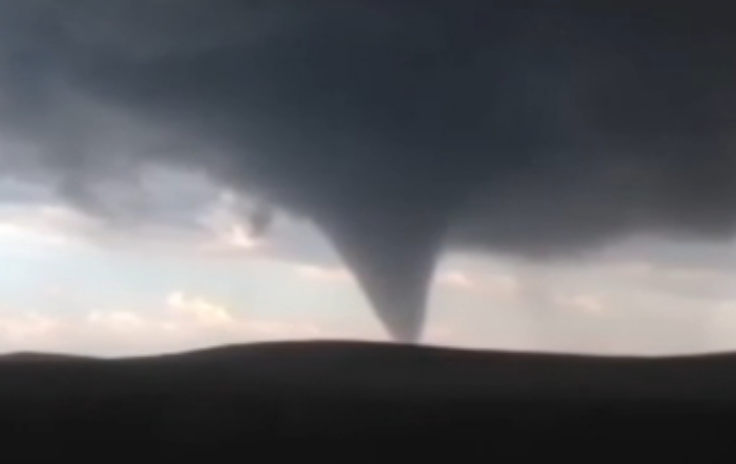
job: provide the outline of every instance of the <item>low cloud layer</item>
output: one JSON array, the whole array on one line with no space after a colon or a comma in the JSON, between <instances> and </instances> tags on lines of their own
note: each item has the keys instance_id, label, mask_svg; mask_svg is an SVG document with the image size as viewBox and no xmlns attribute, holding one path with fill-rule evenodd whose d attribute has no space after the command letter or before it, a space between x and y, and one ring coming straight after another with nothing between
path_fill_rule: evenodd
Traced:
<instances>
[{"instance_id":1,"label":"low cloud layer","mask_svg":"<svg viewBox=\"0 0 736 464\"><path fill-rule=\"evenodd\" d=\"M65 199L103 218L128 224L152 219L141 197L141 171L154 166L201 171L224 187L253 196L315 221L328 235L360 281L384 322L396 338L412 341L420 335L426 291L436 256L444 246L469 247L535 256L580 251L632 234L693 235L707 240L731 236L736 225L736 157L733 134L736 121L736 33L724 2L713 0L662 7L650 1L622 2L608 8L568 7L540 0L513 6L508 2L321 1L151 0L0 0L0 130L4 135L2 172L30 176L55 187ZM258 216L258 230L267 224L268 214Z\"/></svg>"}]
</instances>

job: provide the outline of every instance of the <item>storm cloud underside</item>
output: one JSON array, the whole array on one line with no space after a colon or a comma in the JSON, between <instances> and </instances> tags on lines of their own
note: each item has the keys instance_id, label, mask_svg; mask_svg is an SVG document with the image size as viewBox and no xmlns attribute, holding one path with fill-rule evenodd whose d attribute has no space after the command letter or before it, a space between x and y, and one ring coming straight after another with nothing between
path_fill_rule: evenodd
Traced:
<instances>
[{"instance_id":1,"label":"storm cloud underside","mask_svg":"<svg viewBox=\"0 0 736 464\"><path fill-rule=\"evenodd\" d=\"M466 247L532 256L559 255L592 248L633 233L688 235L709 239L730 238L736 226L736 155L733 136L736 123L736 30L725 2L705 0L666 5L650 0L591 7L590 2L493 2L285 0L0 0L0 128L7 146L0 159L6 174L40 176L66 199L95 214L145 222L145 211L116 201L120 191L135 192L137 172L150 166L203 170L218 184L314 221L322 228L357 276L382 321L397 340L414 341L420 337L428 285L436 256L446 247ZM261 210L255 229L264 230L269 214Z\"/></svg>"}]
</instances>

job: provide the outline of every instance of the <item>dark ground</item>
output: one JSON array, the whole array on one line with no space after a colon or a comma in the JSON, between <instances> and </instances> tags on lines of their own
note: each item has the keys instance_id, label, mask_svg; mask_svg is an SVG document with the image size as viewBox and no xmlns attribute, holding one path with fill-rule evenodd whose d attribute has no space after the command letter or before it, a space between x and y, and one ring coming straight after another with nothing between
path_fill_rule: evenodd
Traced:
<instances>
[{"instance_id":1,"label":"dark ground","mask_svg":"<svg viewBox=\"0 0 736 464\"><path fill-rule=\"evenodd\" d=\"M504 446L516 446L519 452L541 452L535 443L556 443L609 451L632 444L631 439L665 443L668 451L684 445L700 446L700 439L721 440L728 444L736 439L736 354L671 358L618 358L478 352L368 343L310 342L236 346L154 357L109 360L37 354L20 354L0 358L0 447L7 453L23 452L23 458L45 455L64 457L79 453L105 461L128 452L140 457L177 458L216 453L247 462L268 453L304 452L303 446L327 446L351 461L367 452L412 443L413 453L428 455L442 448L456 453L479 449L478 457L490 457ZM370 447L354 448L349 444L359 442Z\"/></svg>"}]
</instances>

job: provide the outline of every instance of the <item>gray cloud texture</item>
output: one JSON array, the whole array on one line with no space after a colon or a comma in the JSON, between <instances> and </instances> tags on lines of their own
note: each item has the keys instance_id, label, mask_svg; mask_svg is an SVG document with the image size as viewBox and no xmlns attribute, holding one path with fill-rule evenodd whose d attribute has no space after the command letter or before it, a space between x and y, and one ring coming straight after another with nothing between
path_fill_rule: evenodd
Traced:
<instances>
[{"instance_id":1,"label":"gray cloud texture","mask_svg":"<svg viewBox=\"0 0 736 464\"><path fill-rule=\"evenodd\" d=\"M136 214L138 208L116 208L114 191L134 191L139 170L152 165L202 170L225 186L259 197L318 222L356 273L382 318L397 339L412 340L419 336L428 281L437 254L443 245L481 248L532 255L565 253L589 248L632 233L688 234L710 239L731 236L736 224L736 156L733 132L736 121L736 29L724 1L704 0L663 6L652 0L627 1L595 8L588 2L526 2L375 0L0 0L0 128L9 147L2 156L3 171L39 174L69 200L98 214Z\"/></svg>"}]
</instances>

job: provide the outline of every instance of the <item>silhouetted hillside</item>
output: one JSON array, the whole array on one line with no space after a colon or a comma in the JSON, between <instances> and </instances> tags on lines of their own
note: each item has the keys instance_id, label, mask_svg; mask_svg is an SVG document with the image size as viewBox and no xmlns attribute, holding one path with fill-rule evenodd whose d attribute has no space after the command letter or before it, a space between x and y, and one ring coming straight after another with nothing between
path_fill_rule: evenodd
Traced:
<instances>
[{"instance_id":1,"label":"silhouetted hillside","mask_svg":"<svg viewBox=\"0 0 736 464\"><path fill-rule=\"evenodd\" d=\"M0 435L6 444L35 443L25 453L91 452L92 448L122 446L121 450L182 457L194 452L219 453L248 449L254 452L270 443L341 443L367 440L375 448L399 439L422 438L424 451L452 445L459 439L476 444L545 438L585 440L647 438L654 429L673 438L699 434L723 434L736 424L731 404L736 398L736 355L653 358L617 358L481 352L383 344L339 342L297 342L231 346L156 357L104 359L36 354L13 355L0 362Z\"/></svg>"}]
</instances>

